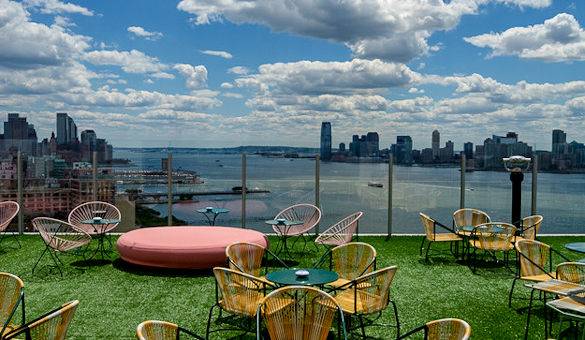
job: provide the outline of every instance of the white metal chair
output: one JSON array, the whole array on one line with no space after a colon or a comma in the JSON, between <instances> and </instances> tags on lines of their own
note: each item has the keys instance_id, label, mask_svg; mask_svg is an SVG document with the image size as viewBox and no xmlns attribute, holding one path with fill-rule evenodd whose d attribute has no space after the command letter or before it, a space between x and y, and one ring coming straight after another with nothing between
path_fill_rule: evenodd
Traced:
<instances>
[{"instance_id":1,"label":"white metal chair","mask_svg":"<svg viewBox=\"0 0 585 340\"><path fill-rule=\"evenodd\" d=\"M359 219L363 216L364 212L356 212L346 217L329 228L321 233L319 235L314 241L318 244L336 246L344 244L351 242L353 235L356 231L358 227Z\"/></svg>"},{"instance_id":2,"label":"white metal chair","mask_svg":"<svg viewBox=\"0 0 585 340\"><path fill-rule=\"evenodd\" d=\"M0 245L7 232L6 231L11 222L18 214L20 207L18 203L13 201L5 201L0 203ZM16 236L15 238L18 244L19 248L21 247L20 242Z\"/></svg>"}]
</instances>

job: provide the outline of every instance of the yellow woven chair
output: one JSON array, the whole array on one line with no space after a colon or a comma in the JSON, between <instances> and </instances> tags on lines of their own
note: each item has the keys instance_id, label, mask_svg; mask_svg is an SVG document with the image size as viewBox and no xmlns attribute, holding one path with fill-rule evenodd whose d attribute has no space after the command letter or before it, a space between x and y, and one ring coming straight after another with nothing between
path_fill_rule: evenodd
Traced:
<instances>
[{"instance_id":1,"label":"yellow woven chair","mask_svg":"<svg viewBox=\"0 0 585 340\"><path fill-rule=\"evenodd\" d=\"M261 301L266 295L268 288L275 288L271 283L251 275L235 270L219 267L215 267L213 270L216 281L216 303L210 308L206 332L206 339L210 338L209 337L214 308L220 308L220 313L215 323L223 321L221 317L222 311L237 317L242 317L246 321L253 323L257 308ZM246 331L251 331L241 324L244 322L238 322L239 329ZM224 330L225 329L218 329L213 332Z\"/></svg>"},{"instance_id":2,"label":"yellow woven chair","mask_svg":"<svg viewBox=\"0 0 585 340\"><path fill-rule=\"evenodd\" d=\"M457 243L463 240L460 236L455 233L455 230L451 229L444 225L431 218L427 215L421 212L419 214L422 224L424 228L425 234L422 239L420 250L421 257L426 240L428 244L425 255L425 261L427 261L429 252L431 248L431 244L435 242L444 243L449 243L451 252L456 254L458 248ZM449 232L437 233L437 226ZM454 253L453 251L453 247L454 243L456 249Z\"/></svg>"},{"instance_id":3,"label":"yellow woven chair","mask_svg":"<svg viewBox=\"0 0 585 340\"><path fill-rule=\"evenodd\" d=\"M512 298L515 285L517 280L520 280L534 283L547 281L557 278L557 273L553 269L553 252L564 259L565 257L546 244L538 241L524 239L516 242L515 247L517 254L518 262L516 275L512 283L508 301L509 307L511 307Z\"/></svg>"},{"instance_id":4,"label":"yellow woven chair","mask_svg":"<svg viewBox=\"0 0 585 340\"><path fill-rule=\"evenodd\" d=\"M475 273L477 265L477 251L479 250L489 254L497 263L497 252L503 252L504 256L504 263L508 266L508 259L510 250L513 250L513 242L516 231L516 227L510 224L502 222L491 222L478 225L479 226L474 227L469 244L473 251L472 271Z\"/></svg>"},{"instance_id":5,"label":"yellow woven chair","mask_svg":"<svg viewBox=\"0 0 585 340\"><path fill-rule=\"evenodd\" d=\"M20 278L12 274L0 272L0 338L18 327L12 321L20 305L22 312L22 324L26 323L25 322L24 291L24 283Z\"/></svg>"},{"instance_id":6,"label":"yellow woven chair","mask_svg":"<svg viewBox=\"0 0 585 340\"><path fill-rule=\"evenodd\" d=\"M365 327L366 321L371 326L375 320L364 320L364 317L378 313L378 318L391 302L393 309L396 322L397 334L400 334L400 326L396 304L390 297L390 288L397 270L397 266L393 266L380 269L361 276L334 290L334 298L340 306L344 313L348 316L347 320L348 324L348 332L352 331L351 322L353 317L357 318L359 322L359 326L363 337L366 338Z\"/></svg>"},{"instance_id":7,"label":"yellow woven chair","mask_svg":"<svg viewBox=\"0 0 585 340\"><path fill-rule=\"evenodd\" d=\"M564 262L557 265L556 270L557 278L564 281L581 284L581 285L585 285L585 263L581 262Z\"/></svg>"},{"instance_id":8,"label":"yellow woven chair","mask_svg":"<svg viewBox=\"0 0 585 340\"><path fill-rule=\"evenodd\" d=\"M471 326L465 321L460 319L450 318L431 321L400 336L399 339L406 339L419 332L424 330L424 340L466 340L470 338L471 334Z\"/></svg>"},{"instance_id":9,"label":"yellow woven chair","mask_svg":"<svg viewBox=\"0 0 585 340\"><path fill-rule=\"evenodd\" d=\"M342 286L359 277L376 269L376 261L377 253L374 247L369 244L361 242L351 242L333 248L323 255L319 261L312 267L321 267L325 265L329 270L336 272L339 276L338 280L328 284L327 286L335 288Z\"/></svg>"},{"instance_id":10,"label":"yellow woven chair","mask_svg":"<svg viewBox=\"0 0 585 340\"><path fill-rule=\"evenodd\" d=\"M539 232L543 220L543 216L539 215L532 215L522 219L521 224L521 228L520 235L516 237L516 241L524 239L532 240L536 240L536 237Z\"/></svg>"},{"instance_id":11,"label":"yellow woven chair","mask_svg":"<svg viewBox=\"0 0 585 340\"><path fill-rule=\"evenodd\" d=\"M49 312L18 328L7 334L3 339L7 340L11 339L22 338L38 340L61 340L65 339L67 331L76 309L79 302L78 300L74 300L63 305L61 307Z\"/></svg>"},{"instance_id":12,"label":"yellow woven chair","mask_svg":"<svg viewBox=\"0 0 585 340\"><path fill-rule=\"evenodd\" d=\"M267 255L271 255L282 267L289 268L286 264L269 250L255 243L241 242L237 242L231 244L226 247L226 256L228 260L228 264L230 269L239 271L251 275L268 282L265 278L265 272L268 267L264 265L268 263Z\"/></svg>"},{"instance_id":13,"label":"yellow woven chair","mask_svg":"<svg viewBox=\"0 0 585 340\"><path fill-rule=\"evenodd\" d=\"M12 221L18 214L20 207L18 203L13 201L4 201L0 203L0 245L7 233L6 231L8 227ZM19 248L22 248L18 237L13 238L16 240Z\"/></svg>"},{"instance_id":14,"label":"yellow woven chair","mask_svg":"<svg viewBox=\"0 0 585 340\"><path fill-rule=\"evenodd\" d=\"M469 208L464 208L457 210L453 213L453 221L455 229L458 233L464 233L471 234L471 231L465 231L460 228L467 227L475 227L479 225L491 222L489 215L481 210Z\"/></svg>"},{"instance_id":15,"label":"yellow woven chair","mask_svg":"<svg viewBox=\"0 0 585 340\"><path fill-rule=\"evenodd\" d=\"M584 323L582 331L582 338L585 339L585 294L579 294L579 297L565 297L548 302L546 306L550 308L559 315L559 338L560 338L562 326L564 319L568 319L572 321ZM585 263L579 262L565 262L556 266L557 279L565 281L585 285Z\"/></svg>"},{"instance_id":16,"label":"yellow woven chair","mask_svg":"<svg viewBox=\"0 0 585 340\"><path fill-rule=\"evenodd\" d=\"M263 299L257 310L257 339L261 340L261 320L263 320L271 340L293 340L297 339L310 340L324 340L328 338L334 318L338 314L341 326L337 328L339 335L343 334L342 338L347 339L343 314L340 307L330 295L316 288L303 286L290 286L275 290Z\"/></svg>"},{"instance_id":17,"label":"yellow woven chair","mask_svg":"<svg viewBox=\"0 0 585 340\"><path fill-rule=\"evenodd\" d=\"M182 334L188 335L193 338L200 339L202 340L203 338L188 330L170 322L154 320L148 320L141 323L137 326L136 335L137 339L142 340L176 340L180 339Z\"/></svg>"}]
</instances>

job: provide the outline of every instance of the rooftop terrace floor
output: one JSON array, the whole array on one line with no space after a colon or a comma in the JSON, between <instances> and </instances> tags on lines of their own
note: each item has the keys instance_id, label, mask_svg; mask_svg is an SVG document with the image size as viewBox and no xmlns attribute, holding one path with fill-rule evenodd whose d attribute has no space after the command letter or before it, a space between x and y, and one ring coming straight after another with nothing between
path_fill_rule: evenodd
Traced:
<instances>
[{"instance_id":1,"label":"rooftop terrace floor","mask_svg":"<svg viewBox=\"0 0 585 340\"><path fill-rule=\"evenodd\" d=\"M80 303L68 334L70 338L99 339L134 338L136 326L145 319L168 320L204 335L209 307L214 303L214 279L211 272L167 271L134 267L124 263L115 254L108 263L85 263L80 271L71 266L65 267L63 279L57 272L52 273L47 270L37 270L33 276L31 269L44 247L39 236L19 236L23 247L16 250L14 240L4 240L0 254L0 270L18 275L25 283L27 319L31 319L70 300L79 299ZM510 339L523 337L526 314L507 307L507 298L514 274L504 267L480 267L475 275L467 266L447 254L432 257L432 262L426 264L419 255L420 237L394 237L388 241L381 237L361 237L360 241L371 243L378 250L378 268L397 264L398 269L390 294L397 303L402 330L406 331L433 319L448 317L462 318L471 324L474 339ZM580 259L579 254L572 253L563 248L564 243L585 241L585 236L573 237L543 237L539 240L551 245L572 259ZM544 328L542 317L538 316L531 320L530 338L543 338ZM370 326L367 330L368 335L383 338L394 337L394 329ZM321 255L312 248L306 248L312 251L302 254L301 265L313 264ZM529 290L517 284L516 297L529 297ZM513 304L515 308L526 307L529 301L516 299ZM393 314L388 309L381 322L392 323ZM217 333L213 338L227 338L238 333ZM62 256L66 263L78 261L78 257ZM42 263L50 263L49 257L45 257Z\"/></svg>"}]
</instances>

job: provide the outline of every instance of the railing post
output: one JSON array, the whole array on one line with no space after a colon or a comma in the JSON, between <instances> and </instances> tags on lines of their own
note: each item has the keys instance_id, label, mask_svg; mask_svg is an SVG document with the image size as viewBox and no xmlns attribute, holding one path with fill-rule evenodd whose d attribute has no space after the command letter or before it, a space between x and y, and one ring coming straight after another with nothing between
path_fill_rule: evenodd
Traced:
<instances>
[{"instance_id":1,"label":"railing post","mask_svg":"<svg viewBox=\"0 0 585 340\"><path fill-rule=\"evenodd\" d=\"M320 156L318 153L315 157L315 206L317 206L320 210L320 160ZM319 236L319 225L318 223L315 227L315 236Z\"/></svg>"},{"instance_id":2,"label":"railing post","mask_svg":"<svg viewBox=\"0 0 585 340\"><path fill-rule=\"evenodd\" d=\"M98 167L97 156L98 155L97 151L93 151L92 158L92 201L96 201L98 200L98 196L97 189L98 191L97 180L97 171Z\"/></svg>"},{"instance_id":3,"label":"railing post","mask_svg":"<svg viewBox=\"0 0 585 340\"><path fill-rule=\"evenodd\" d=\"M241 227L246 228L246 195L247 187L246 189L247 183L246 185L247 179L247 165L246 154L242 152L242 158L241 181L242 190L241 203Z\"/></svg>"},{"instance_id":4,"label":"railing post","mask_svg":"<svg viewBox=\"0 0 585 340\"><path fill-rule=\"evenodd\" d=\"M532 161L532 167L531 198L531 215L535 215L537 212L537 188L538 166L538 158L535 156L533 156Z\"/></svg>"},{"instance_id":5,"label":"railing post","mask_svg":"<svg viewBox=\"0 0 585 340\"><path fill-rule=\"evenodd\" d=\"M466 186L465 182L466 164L466 156L464 152L461 152L461 158L460 179L460 204L459 208L461 209L465 208L465 192Z\"/></svg>"},{"instance_id":6,"label":"railing post","mask_svg":"<svg viewBox=\"0 0 585 340\"><path fill-rule=\"evenodd\" d=\"M25 206L24 208L23 191L23 179L24 175L23 173L22 158L22 154L20 149L17 154L17 201L20 207L18 214L18 231L21 236L24 230L24 212Z\"/></svg>"},{"instance_id":7,"label":"railing post","mask_svg":"<svg viewBox=\"0 0 585 340\"><path fill-rule=\"evenodd\" d=\"M168 226L173 226L173 175L172 154L170 151L167 156L167 194L168 202L167 211L168 209L167 216L167 222Z\"/></svg>"},{"instance_id":8,"label":"railing post","mask_svg":"<svg viewBox=\"0 0 585 340\"><path fill-rule=\"evenodd\" d=\"M388 192L387 215L387 238L392 236L392 219L393 197L393 155L390 153L388 161Z\"/></svg>"}]
</instances>

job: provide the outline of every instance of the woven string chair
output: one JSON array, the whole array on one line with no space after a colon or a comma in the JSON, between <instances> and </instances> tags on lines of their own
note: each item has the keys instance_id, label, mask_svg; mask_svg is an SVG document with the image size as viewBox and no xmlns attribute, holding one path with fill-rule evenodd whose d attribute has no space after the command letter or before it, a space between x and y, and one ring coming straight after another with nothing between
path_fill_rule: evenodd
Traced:
<instances>
[{"instance_id":1,"label":"woven string chair","mask_svg":"<svg viewBox=\"0 0 585 340\"><path fill-rule=\"evenodd\" d=\"M25 323L24 289L24 283L20 278L12 274L6 273L0 273L0 339L4 334L8 333L19 326L15 324L12 321L20 305L22 312L22 324Z\"/></svg>"},{"instance_id":2,"label":"woven string chair","mask_svg":"<svg viewBox=\"0 0 585 340\"><path fill-rule=\"evenodd\" d=\"M516 237L516 240L526 239L531 240L535 240L538 233L543 220L543 216L539 215L532 215L522 219L521 224L522 229L521 232L521 236Z\"/></svg>"},{"instance_id":3,"label":"woven string chair","mask_svg":"<svg viewBox=\"0 0 585 340\"><path fill-rule=\"evenodd\" d=\"M351 322L352 317L357 317L360 324L362 335L365 338L364 316L370 315L376 313L382 313L387 307L390 302L392 304L396 321L397 334L400 334L400 325L398 317L398 313L395 302L390 299L390 288L397 269L396 265L377 270L361 276L334 290L335 293L334 298L348 317L348 331L352 331Z\"/></svg>"},{"instance_id":4,"label":"woven string chair","mask_svg":"<svg viewBox=\"0 0 585 340\"><path fill-rule=\"evenodd\" d=\"M262 264L267 262L267 255L271 255L282 267L288 267L287 265L269 250L257 244L244 242L237 242L226 246L226 255L230 269L242 272L256 277L264 281L268 281L266 280L262 271L267 269L268 267Z\"/></svg>"},{"instance_id":5,"label":"woven string chair","mask_svg":"<svg viewBox=\"0 0 585 340\"><path fill-rule=\"evenodd\" d=\"M453 213L453 220L455 228L458 232L462 232L460 229L463 227L474 227L482 224L491 222L489 215L481 210L468 208L465 208L457 210Z\"/></svg>"},{"instance_id":6,"label":"woven string chair","mask_svg":"<svg viewBox=\"0 0 585 340\"><path fill-rule=\"evenodd\" d=\"M557 278L556 274L553 270L553 258L552 260L553 251L560 256L563 256L555 251L548 245L542 242L524 239L516 242L515 245L518 255L518 261L517 272L512 284L512 285L509 295L509 307L511 307L512 295L517 280L532 282L542 282Z\"/></svg>"},{"instance_id":7,"label":"woven string chair","mask_svg":"<svg viewBox=\"0 0 585 340\"><path fill-rule=\"evenodd\" d=\"M283 210L276 215L274 219L285 219L289 221L303 221L303 224L297 225L274 225L272 226L275 233L279 236L280 244L280 250L276 252L279 254L283 249L290 257L290 252L288 248L287 239L293 236L301 236L305 243L303 249L305 249L307 241L305 235L311 230L320 222L322 215L321 210L316 206L309 204L298 204L289 207Z\"/></svg>"},{"instance_id":8,"label":"woven string chair","mask_svg":"<svg viewBox=\"0 0 585 340\"><path fill-rule=\"evenodd\" d=\"M425 255L425 261L428 260L428 256L432 243L437 242L441 242L443 243L448 242L450 245L450 249L453 254L453 245L455 244L457 250L457 244L463 239L458 235L456 234L454 230L438 222L431 218L427 215L421 212L419 213L420 219L425 231L425 234L422 239L420 250L421 257L424 246L426 240L428 244ZM437 226L447 231L449 231L445 233L436 233Z\"/></svg>"},{"instance_id":9,"label":"woven string chair","mask_svg":"<svg viewBox=\"0 0 585 340\"><path fill-rule=\"evenodd\" d=\"M35 229L38 230L46 246L43 252L33 267L32 272L34 272L38 264L45 254L48 253L62 276L62 272L60 266L63 264L56 254L67 252L84 246L90 243L92 237L83 230L79 229L75 226L63 221L57 219L42 217L33 219L32 223Z\"/></svg>"},{"instance_id":10,"label":"woven string chair","mask_svg":"<svg viewBox=\"0 0 585 340\"><path fill-rule=\"evenodd\" d=\"M321 233L319 235L315 240L316 244L329 245L334 245L332 246L340 245L351 242L353 235L356 231L359 223L359 219L363 216L363 212L356 212L346 217Z\"/></svg>"},{"instance_id":11,"label":"woven string chair","mask_svg":"<svg viewBox=\"0 0 585 340\"><path fill-rule=\"evenodd\" d=\"M4 238L6 234L6 230L10 224L13 219L17 216L20 209L19 203L12 201L5 201L0 203L0 244ZM21 247L19 240L15 238L18 244L19 248Z\"/></svg>"},{"instance_id":12,"label":"woven string chair","mask_svg":"<svg viewBox=\"0 0 585 340\"><path fill-rule=\"evenodd\" d=\"M469 244L473 249L473 265L472 269L475 273L477 262L477 251L481 250L488 253L493 259L497 261L497 252L504 252L504 263L508 266L508 257L509 251L513 249L513 242L516 231L516 227L510 224L501 222L491 222L478 225L473 230Z\"/></svg>"},{"instance_id":13,"label":"woven string chair","mask_svg":"<svg viewBox=\"0 0 585 340\"><path fill-rule=\"evenodd\" d=\"M581 285L585 285L585 263L581 262L564 262L557 265L556 270L557 278L564 281L581 284Z\"/></svg>"},{"instance_id":14,"label":"woven string chair","mask_svg":"<svg viewBox=\"0 0 585 340\"><path fill-rule=\"evenodd\" d=\"M308 340L327 340L334 318L338 314L341 325L337 331L343 334L343 339L347 339L342 311L334 299L328 294L313 287L299 286L289 286L274 291L267 296L258 307L257 316L257 340L261 339L261 320L263 320L271 340L279 340L299 339Z\"/></svg>"},{"instance_id":15,"label":"woven string chair","mask_svg":"<svg viewBox=\"0 0 585 340\"><path fill-rule=\"evenodd\" d=\"M206 334L206 339L208 339L213 315L213 311L216 307L230 314L243 317L249 321L253 321L256 314L256 310L259 304L265 296L268 288L275 287L270 283L248 274L235 270L219 267L213 269L216 282L216 302L210 309L208 319ZM243 330L248 331L244 326Z\"/></svg>"},{"instance_id":16,"label":"woven string chair","mask_svg":"<svg viewBox=\"0 0 585 340\"><path fill-rule=\"evenodd\" d=\"M339 275L339 279L327 285L336 288L344 285L355 279L376 269L376 261L377 253L374 247L366 243L360 242L351 242L333 248L322 257L314 267L319 267L327 262L328 269L335 272Z\"/></svg>"},{"instance_id":17,"label":"woven string chair","mask_svg":"<svg viewBox=\"0 0 585 340\"><path fill-rule=\"evenodd\" d=\"M429 340L466 340L470 338L471 334L471 326L465 321L460 319L450 318L436 320L428 322L424 325L414 329L399 337L399 339L405 339L410 337L417 332L424 331L424 339Z\"/></svg>"},{"instance_id":18,"label":"woven string chair","mask_svg":"<svg viewBox=\"0 0 585 340\"><path fill-rule=\"evenodd\" d=\"M197 339L204 339L191 331L169 322L163 321L153 320L149 320L141 323L137 326L136 335L139 340L175 340L180 339L181 335L184 334Z\"/></svg>"},{"instance_id":19,"label":"woven string chair","mask_svg":"<svg viewBox=\"0 0 585 340\"><path fill-rule=\"evenodd\" d=\"M95 225L83 223L83 221L92 219L95 217L99 217L110 220L121 220L121 213L115 206L106 202L94 201L90 202L84 203L74 208L70 213L68 217L68 222L73 225L91 235L95 235L107 233L116 228L119 223L115 223L99 225L97 229Z\"/></svg>"},{"instance_id":20,"label":"woven string chair","mask_svg":"<svg viewBox=\"0 0 585 340\"><path fill-rule=\"evenodd\" d=\"M67 331L76 309L79 302L78 299L65 304L61 307L50 312L18 328L7 334L5 340L25 337L26 339L43 340L61 340L65 339Z\"/></svg>"},{"instance_id":21,"label":"woven string chair","mask_svg":"<svg viewBox=\"0 0 585 340\"><path fill-rule=\"evenodd\" d=\"M582 338L585 338L585 294L579 294L579 297L565 297L548 302L546 305L559 314L559 340L564 319L583 323ZM564 262L556 266L557 279L582 285L585 285L585 263L579 262Z\"/></svg>"}]
</instances>

